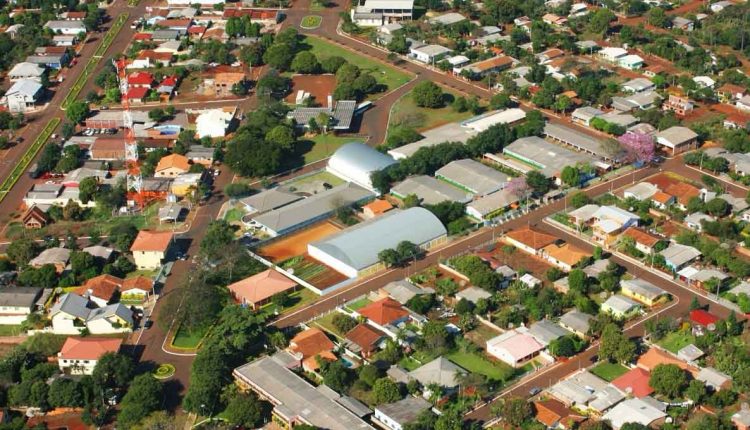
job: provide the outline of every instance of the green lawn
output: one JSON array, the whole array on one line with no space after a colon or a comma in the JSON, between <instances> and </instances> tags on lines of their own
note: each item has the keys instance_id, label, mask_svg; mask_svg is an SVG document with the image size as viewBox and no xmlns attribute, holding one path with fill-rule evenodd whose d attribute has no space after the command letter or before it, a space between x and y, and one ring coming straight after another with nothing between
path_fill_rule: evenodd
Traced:
<instances>
[{"instance_id":1,"label":"green lawn","mask_svg":"<svg viewBox=\"0 0 750 430\"><path fill-rule=\"evenodd\" d=\"M224 219L229 223L234 222L239 222L244 214L242 210L238 208L232 208L226 212Z\"/></svg>"},{"instance_id":2,"label":"green lawn","mask_svg":"<svg viewBox=\"0 0 750 430\"><path fill-rule=\"evenodd\" d=\"M208 329L193 331L195 332L190 332L181 328L177 332L172 342L172 346L183 349L194 349L198 347L203 339L207 333Z\"/></svg>"},{"instance_id":3,"label":"green lawn","mask_svg":"<svg viewBox=\"0 0 750 430\"><path fill-rule=\"evenodd\" d=\"M322 21L322 17L321 16L313 15L308 15L310 16L305 16L302 20L300 25L304 28L316 28L320 25Z\"/></svg>"},{"instance_id":4,"label":"green lawn","mask_svg":"<svg viewBox=\"0 0 750 430\"><path fill-rule=\"evenodd\" d=\"M386 92L394 89L404 84L412 78L407 74L373 59L356 54L352 51L330 43L318 38L308 36L304 39L304 43L310 46L310 51L316 55L319 60L333 56L339 56L345 58L348 62L357 66L361 69L371 73L376 79L378 83L386 87ZM381 92L372 98L377 98Z\"/></svg>"},{"instance_id":5,"label":"green lawn","mask_svg":"<svg viewBox=\"0 0 750 430\"><path fill-rule=\"evenodd\" d=\"M21 325L0 325L0 336L15 336L20 335L23 331L21 327Z\"/></svg>"},{"instance_id":6,"label":"green lawn","mask_svg":"<svg viewBox=\"0 0 750 430\"><path fill-rule=\"evenodd\" d=\"M279 309L279 314L292 311L308 304L317 298L320 297L313 292L305 288L301 288L300 290L290 293L288 297L290 301L281 309ZM269 316L274 315L278 308L273 303L269 303L260 307L259 313Z\"/></svg>"},{"instance_id":7,"label":"green lawn","mask_svg":"<svg viewBox=\"0 0 750 430\"><path fill-rule=\"evenodd\" d=\"M610 382L628 371L628 368L618 363L602 362L591 369L591 373L603 379L608 382Z\"/></svg>"},{"instance_id":8,"label":"green lawn","mask_svg":"<svg viewBox=\"0 0 750 430\"><path fill-rule=\"evenodd\" d=\"M340 338L344 338L344 333L339 332L332 322L334 316L339 312L331 312L313 321L311 325L316 325L325 331L329 332L334 335Z\"/></svg>"},{"instance_id":9,"label":"green lawn","mask_svg":"<svg viewBox=\"0 0 750 430\"><path fill-rule=\"evenodd\" d=\"M304 163L306 164L330 157L338 148L347 143L355 142L362 143L362 139L347 137L337 136L332 133L326 134L319 134L310 139L304 138L297 142L298 149L304 159Z\"/></svg>"},{"instance_id":10,"label":"green lawn","mask_svg":"<svg viewBox=\"0 0 750 430\"><path fill-rule=\"evenodd\" d=\"M319 181L328 183L332 186L337 186L345 183L341 178L340 178L324 170L318 172L310 175L304 176L289 182L283 184L286 186L291 187L298 186L309 183Z\"/></svg>"},{"instance_id":11,"label":"green lawn","mask_svg":"<svg viewBox=\"0 0 750 430\"><path fill-rule=\"evenodd\" d=\"M658 342L658 344L669 351L673 353L677 353L681 349L686 346L695 342L695 337L691 334L689 330L680 330L680 331L669 333L665 338Z\"/></svg>"},{"instance_id":12,"label":"green lawn","mask_svg":"<svg viewBox=\"0 0 750 430\"><path fill-rule=\"evenodd\" d=\"M364 297L348 303L347 302L346 307L352 311L356 311L366 306L371 303L372 303L370 300L365 297Z\"/></svg>"},{"instance_id":13,"label":"green lawn","mask_svg":"<svg viewBox=\"0 0 750 430\"><path fill-rule=\"evenodd\" d=\"M445 355L446 358L463 368L471 372L481 374L492 380L501 381L506 381L511 379L515 373L515 369L505 364L492 361L478 354L456 351Z\"/></svg>"},{"instance_id":14,"label":"green lawn","mask_svg":"<svg viewBox=\"0 0 750 430\"><path fill-rule=\"evenodd\" d=\"M401 359L398 363L399 366L408 371L412 371L423 365L424 364L416 360L412 357L410 356L406 356Z\"/></svg>"},{"instance_id":15,"label":"green lawn","mask_svg":"<svg viewBox=\"0 0 750 430\"><path fill-rule=\"evenodd\" d=\"M412 95L412 90L398 100L392 107L389 127L401 124L412 127L420 131L428 130L451 122L460 122L475 116L475 115L468 111L462 112L457 112L450 106L451 102L460 95L449 90L445 92L445 107L435 109L419 107L415 104Z\"/></svg>"}]
</instances>

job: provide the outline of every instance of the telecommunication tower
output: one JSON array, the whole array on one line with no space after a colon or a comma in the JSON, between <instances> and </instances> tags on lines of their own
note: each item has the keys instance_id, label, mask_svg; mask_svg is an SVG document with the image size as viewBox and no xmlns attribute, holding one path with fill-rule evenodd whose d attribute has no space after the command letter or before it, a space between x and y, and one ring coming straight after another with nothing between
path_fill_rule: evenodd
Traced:
<instances>
[{"instance_id":1,"label":"telecommunication tower","mask_svg":"<svg viewBox=\"0 0 750 430\"><path fill-rule=\"evenodd\" d=\"M127 187L129 194L134 193L134 200L141 204L143 203L142 194L142 177L138 162L139 156L138 151L138 147L133 128L133 123L132 114L130 110L129 100L127 96L129 88L125 59L117 61L114 61L118 77L121 95L121 101L123 113L123 122L125 134L125 158L127 173Z\"/></svg>"}]
</instances>

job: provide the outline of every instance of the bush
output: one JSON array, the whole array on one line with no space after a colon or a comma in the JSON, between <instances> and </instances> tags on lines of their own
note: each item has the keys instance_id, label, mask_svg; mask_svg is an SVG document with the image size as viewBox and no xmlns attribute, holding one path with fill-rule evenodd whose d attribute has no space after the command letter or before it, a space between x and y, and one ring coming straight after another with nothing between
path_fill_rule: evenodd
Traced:
<instances>
[{"instance_id":1,"label":"bush","mask_svg":"<svg viewBox=\"0 0 750 430\"><path fill-rule=\"evenodd\" d=\"M438 85L431 81L423 81L414 87L412 91L412 97L416 105L420 107L431 108L438 108L443 107L444 103L443 91Z\"/></svg>"},{"instance_id":2,"label":"bush","mask_svg":"<svg viewBox=\"0 0 750 430\"><path fill-rule=\"evenodd\" d=\"M254 190L249 185L242 183L231 183L226 185L224 189L224 193L231 198L242 198L248 196L252 194Z\"/></svg>"}]
</instances>

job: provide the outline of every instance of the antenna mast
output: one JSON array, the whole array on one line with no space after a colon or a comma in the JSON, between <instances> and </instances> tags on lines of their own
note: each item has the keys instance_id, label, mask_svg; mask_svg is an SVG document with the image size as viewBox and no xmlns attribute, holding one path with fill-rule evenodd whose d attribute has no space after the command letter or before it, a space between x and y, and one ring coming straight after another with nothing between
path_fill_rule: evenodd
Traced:
<instances>
[{"instance_id":1,"label":"antenna mast","mask_svg":"<svg viewBox=\"0 0 750 430\"><path fill-rule=\"evenodd\" d=\"M125 158L127 173L127 190L135 194L138 202L142 204L142 177L138 161L139 157L138 152L138 147L133 128L133 121L129 101L127 96L129 88L125 58L114 62L117 71L121 95L121 102L123 110L123 124L125 132Z\"/></svg>"}]
</instances>

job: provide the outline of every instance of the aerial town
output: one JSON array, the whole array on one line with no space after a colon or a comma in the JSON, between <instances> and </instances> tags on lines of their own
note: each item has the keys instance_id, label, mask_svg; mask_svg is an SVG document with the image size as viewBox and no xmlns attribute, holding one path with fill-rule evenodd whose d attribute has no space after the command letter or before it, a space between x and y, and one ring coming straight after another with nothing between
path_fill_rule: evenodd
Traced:
<instances>
[{"instance_id":1,"label":"aerial town","mask_svg":"<svg viewBox=\"0 0 750 430\"><path fill-rule=\"evenodd\" d=\"M0 430L118 430L261 429L275 430L750 430L750 4L743 0L0 0Z\"/></svg>"}]
</instances>

